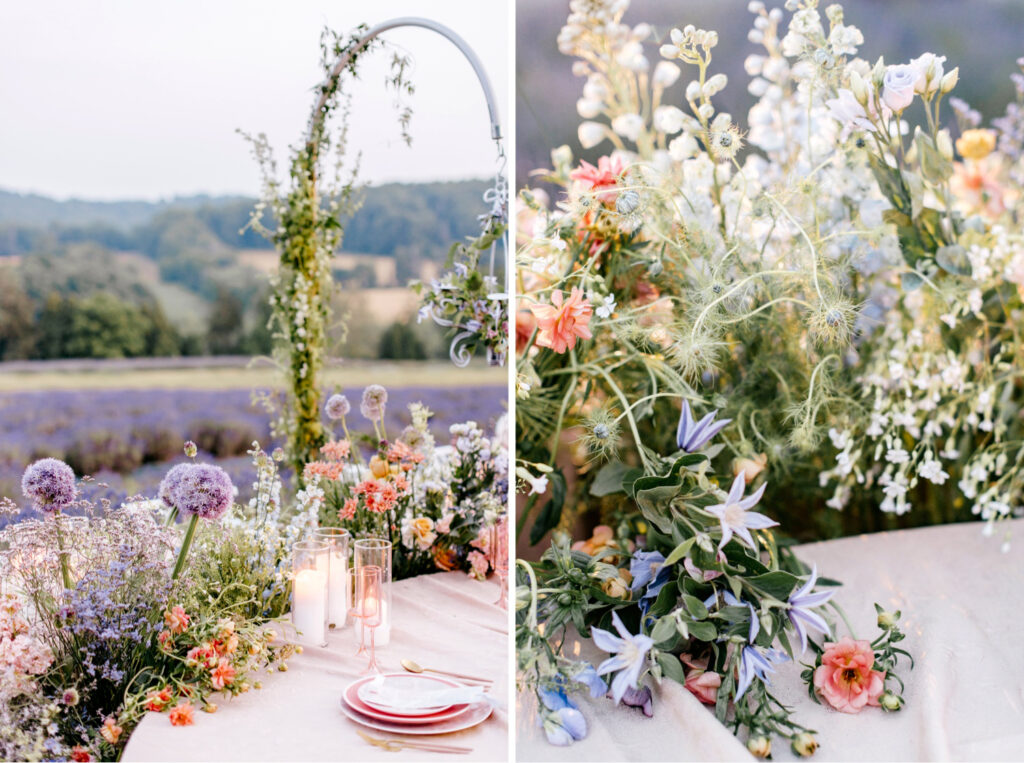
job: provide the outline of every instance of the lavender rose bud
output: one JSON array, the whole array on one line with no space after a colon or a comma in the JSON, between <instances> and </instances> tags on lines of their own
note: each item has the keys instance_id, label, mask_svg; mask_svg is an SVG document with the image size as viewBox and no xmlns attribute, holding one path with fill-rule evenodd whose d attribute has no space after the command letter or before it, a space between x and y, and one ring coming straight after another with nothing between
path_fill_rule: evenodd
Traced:
<instances>
[{"instance_id":1,"label":"lavender rose bud","mask_svg":"<svg viewBox=\"0 0 1024 763\"><path fill-rule=\"evenodd\" d=\"M24 472L22 482L22 490L25 497L31 499L36 509L48 513L58 512L73 502L77 495L76 480L73 470L64 462L53 458L45 458L31 464Z\"/></svg>"},{"instance_id":2,"label":"lavender rose bud","mask_svg":"<svg viewBox=\"0 0 1024 763\"><path fill-rule=\"evenodd\" d=\"M915 93L915 87L920 74L917 68L911 65L894 65L888 67L884 75L882 100L885 105L894 112L902 112L913 100Z\"/></svg>"}]
</instances>

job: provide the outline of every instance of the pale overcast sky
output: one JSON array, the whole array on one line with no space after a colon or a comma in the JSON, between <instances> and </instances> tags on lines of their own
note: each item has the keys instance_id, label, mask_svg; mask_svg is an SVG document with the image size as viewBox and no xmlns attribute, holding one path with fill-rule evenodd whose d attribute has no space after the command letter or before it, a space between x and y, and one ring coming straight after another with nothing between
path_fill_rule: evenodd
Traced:
<instances>
[{"instance_id":1,"label":"pale overcast sky","mask_svg":"<svg viewBox=\"0 0 1024 763\"><path fill-rule=\"evenodd\" d=\"M320 81L318 34L325 24L338 31L408 15L428 16L459 33L482 59L499 102L504 131L508 136L509 17L507 0L176 0L172 2L125 0L0 0L0 189L91 199L157 198L196 193L256 195L260 181L247 145L234 129L267 133L284 172L288 146L301 138L314 100L311 88ZM468 62L451 43L429 30L399 29L383 35L413 56L412 149L401 142L390 92L383 85L391 54L381 50L366 60L354 93L350 146L363 150L362 178L377 182L483 177L493 172L495 161L484 98Z\"/></svg>"}]
</instances>

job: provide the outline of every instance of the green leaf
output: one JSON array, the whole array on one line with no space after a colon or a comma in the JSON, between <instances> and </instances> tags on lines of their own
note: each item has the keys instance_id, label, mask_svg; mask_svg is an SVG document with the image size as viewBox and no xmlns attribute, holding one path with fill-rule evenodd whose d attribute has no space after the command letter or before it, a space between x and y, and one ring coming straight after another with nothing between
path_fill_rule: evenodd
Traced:
<instances>
[{"instance_id":1,"label":"green leaf","mask_svg":"<svg viewBox=\"0 0 1024 763\"><path fill-rule=\"evenodd\" d=\"M637 491L636 501L644 517L666 535L671 533L673 521L669 507L670 502L679 492L678 486L665 485L663 486Z\"/></svg>"},{"instance_id":2,"label":"green leaf","mask_svg":"<svg viewBox=\"0 0 1024 763\"><path fill-rule=\"evenodd\" d=\"M749 583L762 591L767 595L780 601L785 601L800 582L798 578L790 573L779 570L747 579Z\"/></svg>"},{"instance_id":3,"label":"green leaf","mask_svg":"<svg viewBox=\"0 0 1024 763\"><path fill-rule=\"evenodd\" d=\"M678 657L671 653L667 652L660 652L657 656L657 662L661 667L664 676L681 684L685 684L685 674L681 662Z\"/></svg>"},{"instance_id":4,"label":"green leaf","mask_svg":"<svg viewBox=\"0 0 1024 763\"><path fill-rule=\"evenodd\" d=\"M530 545L537 545L545 534L556 527L560 522L566 494L566 482L563 473L559 470L554 470L548 476L551 489L551 497L543 506L535 521L530 533Z\"/></svg>"},{"instance_id":5,"label":"green leaf","mask_svg":"<svg viewBox=\"0 0 1024 763\"><path fill-rule=\"evenodd\" d=\"M688 622L687 624L691 637L698 640L708 642L714 641L718 635L718 630L713 623L705 621L701 622Z\"/></svg>"},{"instance_id":6,"label":"green leaf","mask_svg":"<svg viewBox=\"0 0 1024 763\"><path fill-rule=\"evenodd\" d=\"M692 537L680 542L666 558L664 564L666 566L670 566L683 559L695 542L695 538Z\"/></svg>"},{"instance_id":7,"label":"green leaf","mask_svg":"<svg viewBox=\"0 0 1024 763\"><path fill-rule=\"evenodd\" d=\"M606 464L597 472L589 490L590 495L598 497L609 495L624 491L623 478L629 469L626 465L618 461L614 461Z\"/></svg>"},{"instance_id":8,"label":"green leaf","mask_svg":"<svg viewBox=\"0 0 1024 763\"><path fill-rule=\"evenodd\" d=\"M935 260L940 267L947 272L957 275L972 275L972 267L967 257L966 250L964 247L958 244L951 244L939 248L936 253Z\"/></svg>"},{"instance_id":9,"label":"green leaf","mask_svg":"<svg viewBox=\"0 0 1024 763\"><path fill-rule=\"evenodd\" d=\"M704 620L708 615L708 610L700 600L693 596L685 594L682 597L686 610L693 619L698 620Z\"/></svg>"},{"instance_id":10,"label":"green leaf","mask_svg":"<svg viewBox=\"0 0 1024 763\"><path fill-rule=\"evenodd\" d=\"M656 645L677 637L677 632L675 624L675 618L672 616L666 616L658 619L651 631L650 636Z\"/></svg>"},{"instance_id":11,"label":"green leaf","mask_svg":"<svg viewBox=\"0 0 1024 763\"><path fill-rule=\"evenodd\" d=\"M635 484L639 479L643 477L644 473L642 469L634 467L627 470L623 476L622 481L623 488L628 495L632 498L636 497Z\"/></svg>"},{"instance_id":12,"label":"green leaf","mask_svg":"<svg viewBox=\"0 0 1024 763\"><path fill-rule=\"evenodd\" d=\"M924 280L920 275L913 271L905 271L900 274L901 286L904 291L913 291L919 288L924 284Z\"/></svg>"}]
</instances>

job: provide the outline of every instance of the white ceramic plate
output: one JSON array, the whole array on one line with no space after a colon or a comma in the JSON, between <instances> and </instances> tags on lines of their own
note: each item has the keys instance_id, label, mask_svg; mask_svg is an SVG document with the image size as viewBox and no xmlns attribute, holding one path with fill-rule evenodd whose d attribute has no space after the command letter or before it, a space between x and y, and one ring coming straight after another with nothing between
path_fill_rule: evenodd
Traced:
<instances>
[{"instance_id":1,"label":"white ceramic plate","mask_svg":"<svg viewBox=\"0 0 1024 763\"><path fill-rule=\"evenodd\" d=\"M488 702L481 702L470 705L468 710L456 718L438 723L418 725L406 725L391 723L370 718L353 710L341 699L340 704L342 712L352 721L367 728L399 734L410 735L433 735L446 734L467 729L478 725L487 719L492 713L492 705Z\"/></svg>"},{"instance_id":2,"label":"white ceramic plate","mask_svg":"<svg viewBox=\"0 0 1024 763\"><path fill-rule=\"evenodd\" d=\"M342 696L343 702L351 709L361 715L372 719L400 725L422 725L446 721L469 711L470 703L455 704L446 709L431 715L405 716L380 711L362 702L358 695L358 687L365 681L372 680L372 676L354 682L347 687Z\"/></svg>"},{"instance_id":3,"label":"white ceramic plate","mask_svg":"<svg viewBox=\"0 0 1024 763\"><path fill-rule=\"evenodd\" d=\"M390 673L382 675L387 684L399 691L418 692L427 692L436 691L443 688L459 688L459 684L449 680L420 674L400 673ZM398 709L385 704L377 700L373 694L370 685L375 677L371 676L359 682L357 693L358 698L367 706L383 713L408 717L431 715L441 712L451 707L451 704L433 707L411 708Z\"/></svg>"}]
</instances>

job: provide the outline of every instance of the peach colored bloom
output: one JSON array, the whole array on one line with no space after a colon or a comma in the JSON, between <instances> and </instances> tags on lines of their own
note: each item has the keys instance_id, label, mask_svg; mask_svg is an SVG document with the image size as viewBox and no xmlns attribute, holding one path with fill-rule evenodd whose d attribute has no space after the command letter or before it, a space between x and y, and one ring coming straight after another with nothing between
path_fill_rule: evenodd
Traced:
<instances>
[{"instance_id":1,"label":"peach colored bloom","mask_svg":"<svg viewBox=\"0 0 1024 763\"><path fill-rule=\"evenodd\" d=\"M596 167L585 161L581 161L580 167L570 173L570 178L578 182L582 189L586 191L601 191L605 189L613 189L617 186L625 168L621 158L617 155L612 157L600 157ZM597 198L604 203L613 203L618 195L615 191L597 193Z\"/></svg>"},{"instance_id":2,"label":"peach colored bloom","mask_svg":"<svg viewBox=\"0 0 1024 763\"><path fill-rule=\"evenodd\" d=\"M687 669L685 676L685 688L695 695L702 703L712 705L716 704L718 691L721 685L721 677L717 672L707 670L708 659L691 659L690 654L681 654L680 659Z\"/></svg>"},{"instance_id":3,"label":"peach colored bloom","mask_svg":"<svg viewBox=\"0 0 1024 763\"><path fill-rule=\"evenodd\" d=\"M168 686L158 691L154 689L148 692L146 696L146 702L145 706L147 710L158 712L162 711L166 705L168 705L172 699L172 695Z\"/></svg>"},{"instance_id":4,"label":"peach colored bloom","mask_svg":"<svg viewBox=\"0 0 1024 763\"><path fill-rule=\"evenodd\" d=\"M400 495L404 495L408 493L410 489L409 483L405 476L399 475L394 478L394 486Z\"/></svg>"},{"instance_id":5,"label":"peach colored bloom","mask_svg":"<svg viewBox=\"0 0 1024 763\"><path fill-rule=\"evenodd\" d=\"M160 648L166 651L170 651L173 647L171 632L163 629L158 635L158 641Z\"/></svg>"},{"instance_id":6,"label":"peach colored bloom","mask_svg":"<svg viewBox=\"0 0 1024 763\"><path fill-rule=\"evenodd\" d=\"M227 658L221 658L214 669L211 672L211 683L215 689L223 689L234 681L236 674L235 669Z\"/></svg>"},{"instance_id":7,"label":"peach colored bloom","mask_svg":"<svg viewBox=\"0 0 1024 763\"><path fill-rule=\"evenodd\" d=\"M355 495L363 496L366 507L369 511L377 513L385 513L393 509L398 499L397 491L391 483L381 480L367 480L354 487Z\"/></svg>"},{"instance_id":8,"label":"peach colored bloom","mask_svg":"<svg viewBox=\"0 0 1024 763\"><path fill-rule=\"evenodd\" d=\"M337 481L342 475L344 464L337 462L313 461L306 464L303 470L304 478L308 480L314 476L320 476L332 481Z\"/></svg>"},{"instance_id":9,"label":"peach colored bloom","mask_svg":"<svg viewBox=\"0 0 1024 763\"><path fill-rule=\"evenodd\" d=\"M857 713L866 705L879 706L878 697L883 693L885 673L873 670L874 654L867 640L854 640L845 635L839 642L825 642L822 663L815 671L813 679L815 688L821 697L834 708L844 713Z\"/></svg>"},{"instance_id":10,"label":"peach colored bloom","mask_svg":"<svg viewBox=\"0 0 1024 763\"><path fill-rule=\"evenodd\" d=\"M588 339L593 337L588 327L593 310L581 289L573 287L568 298L563 298L562 290L556 290L551 294L551 305L534 305L530 308L536 316L539 328L536 344L541 347L548 347L557 353L563 353L575 347L577 338Z\"/></svg>"},{"instance_id":11,"label":"peach colored bloom","mask_svg":"<svg viewBox=\"0 0 1024 763\"><path fill-rule=\"evenodd\" d=\"M100 730L101 735L110 745L116 745L119 738L123 731L121 727L117 725L114 717L112 716L106 718Z\"/></svg>"},{"instance_id":12,"label":"peach colored bloom","mask_svg":"<svg viewBox=\"0 0 1024 763\"><path fill-rule=\"evenodd\" d=\"M518 309L516 316L516 346L517 352L522 352L532 335L537 326L536 318L531 310L527 309Z\"/></svg>"},{"instance_id":13,"label":"peach colored bloom","mask_svg":"<svg viewBox=\"0 0 1024 763\"><path fill-rule=\"evenodd\" d=\"M332 461L342 461L348 457L351 449L350 444L347 440L339 440L335 441L330 441L321 448L321 453Z\"/></svg>"},{"instance_id":14,"label":"peach colored bloom","mask_svg":"<svg viewBox=\"0 0 1024 763\"><path fill-rule=\"evenodd\" d=\"M424 456L402 442L395 442L389 448L387 452L387 460L393 463L403 461L410 461L414 463L419 463L424 460Z\"/></svg>"},{"instance_id":15,"label":"peach colored bloom","mask_svg":"<svg viewBox=\"0 0 1024 763\"><path fill-rule=\"evenodd\" d=\"M386 460L382 458L378 455L374 455L369 462L369 466L370 470L374 476L379 479L385 477L390 473L390 469Z\"/></svg>"},{"instance_id":16,"label":"peach colored bloom","mask_svg":"<svg viewBox=\"0 0 1024 763\"><path fill-rule=\"evenodd\" d=\"M468 553L467 559L471 564L470 576L480 580L485 580L489 565L487 558L484 554L475 550Z\"/></svg>"},{"instance_id":17,"label":"peach colored bloom","mask_svg":"<svg viewBox=\"0 0 1024 763\"><path fill-rule=\"evenodd\" d=\"M435 529L438 533L447 534L450 530L451 523L455 516L456 516L454 512L448 512L439 520L435 524Z\"/></svg>"},{"instance_id":18,"label":"peach colored bloom","mask_svg":"<svg viewBox=\"0 0 1024 763\"><path fill-rule=\"evenodd\" d=\"M992 156L985 159L954 163L954 173L950 181L950 189L957 201L958 207L967 214L979 213L990 219L996 218L1006 210L1003 186L999 183L1000 161L998 156Z\"/></svg>"},{"instance_id":19,"label":"peach colored bloom","mask_svg":"<svg viewBox=\"0 0 1024 763\"><path fill-rule=\"evenodd\" d=\"M355 498L347 498L339 512L339 519L343 521L346 520L350 520L354 518L358 505L358 500Z\"/></svg>"},{"instance_id":20,"label":"peach colored bloom","mask_svg":"<svg viewBox=\"0 0 1024 763\"><path fill-rule=\"evenodd\" d=\"M175 634L181 634L187 629L190 623L190 618L179 604L164 613L164 620L165 624L170 631Z\"/></svg>"},{"instance_id":21,"label":"peach colored bloom","mask_svg":"<svg viewBox=\"0 0 1024 763\"><path fill-rule=\"evenodd\" d=\"M169 712L169 719L172 726L189 726L194 724L194 706L189 702L182 700Z\"/></svg>"}]
</instances>

